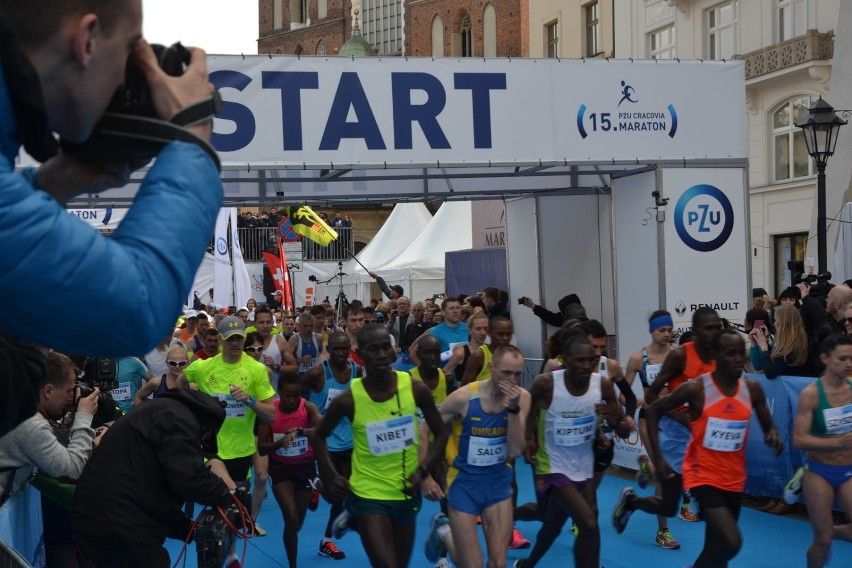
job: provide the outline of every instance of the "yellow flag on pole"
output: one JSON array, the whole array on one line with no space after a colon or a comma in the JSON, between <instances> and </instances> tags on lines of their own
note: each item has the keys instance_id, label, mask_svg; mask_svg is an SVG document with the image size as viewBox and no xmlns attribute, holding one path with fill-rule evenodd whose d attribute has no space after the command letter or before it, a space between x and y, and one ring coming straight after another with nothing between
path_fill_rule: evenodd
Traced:
<instances>
[{"instance_id":1,"label":"yellow flag on pole","mask_svg":"<svg viewBox=\"0 0 852 568\"><path fill-rule=\"evenodd\" d=\"M289 207L289 214L294 232L323 246L327 246L332 242L338 239L338 233L327 224L308 206L302 206L300 207Z\"/></svg>"}]
</instances>

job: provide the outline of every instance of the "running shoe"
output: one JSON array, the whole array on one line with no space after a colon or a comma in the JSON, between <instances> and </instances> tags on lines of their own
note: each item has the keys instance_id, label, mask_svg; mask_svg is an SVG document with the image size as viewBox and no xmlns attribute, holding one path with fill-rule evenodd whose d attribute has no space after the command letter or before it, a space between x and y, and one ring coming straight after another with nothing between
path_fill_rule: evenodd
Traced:
<instances>
[{"instance_id":1,"label":"running shoe","mask_svg":"<svg viewBox=\"0 0 852 568\"><path fill-rule=\"evenodd\" d=\"M226 564L226 568L242 568L242 566L239 559L234 557L231 561Z\"/></svg>"},{"instance_id":2,"label":"running shoe","mask_svg":"<svg viewBox=\"0 0 852 568\"><path fill-rule=\"evenodd\" d=\"M682 503L679 514L680 519L689 522L699 522L700 520L693 507L692 502L688 503Z\"/></svg>"},{"instance_id":3,"label":"running shoe","mask_svg":"<svg viewBox=\"0 0 852 568\"><path fill-rule=\"evenodd\" d=\"M639 487L643 489L647 487L651 479L652 475L650 469L651 464L648 456L643 454L638 459L639 468L636 475L636 481Z\"/></svg>"},{"instance_id":4,"label":"running shoe","mask_svg":"<svg viewBox=\"0 0 852 568\"><path fill-rule=\"evenodd\" d=\"M576 522L572 520L571 528L571 532L575 538L579 536L579 528L576 523Z\"/></svg>"},{"instance_id":5,"label":"running shoe","mask_svg":"<svg viewBox=\"0 0 852 568\"><path fill-rule=\"evenodd\" d=\"M332 526L332 530L333 538L338 540L350 530L351 515L345 508L335 519Z\"/></svg>"},{"instance_id":6,"label":"running shoe","mask_svg":"<svg viewBox=\"0 0 852 568\"><path fill-rule=\"evenodd\" d=\"M517 529L513 527L512 538L508 548L511 549L526 549L531 546L531 542L523 536L523 534Z\"/></svg>"},{"instance_id":7,"label":"running shoe","mask_svg":"<svg viewBox=\"0 0 852 568\"><path fill-rule=\"evenodd\" d=\"M628 520L634 511L628 505L629 500L635 497L635 493L631 487L625 487L622 490L612 512L611 518L613 526L618 534L622 534L627 525Z\"/></svg>"},{"instance_id":8,"label":"running shoe","mask_svg":"<svg viewBox=\"0 0 852 568\"><path fill-rule=\"evenodd\" d=\"M267 535L267 531L265 530L255 521L254 526L254 532L255 536L257 536L262 537Z\"/></svg>"},{"instance_id":9,"label":"running shoe","mask_svg":"<svg viewBox=\"0 0 852 568\"><path fill-rule=\"evenodd\" d=\"M680 545L678 541L673 537L669 529L657 530L655 541L656 545L664 549L679 549Z\"/></svg>"},{"instance_id":10,"label":"running shoe","mask_svg":"<svg viewBox=\"0 0 852 568\"><path fill-rule=\"evenodd\" d=\"M525 564L525 559L517 559L512 563L512 568L522 568Z\"/></svg>"},{"instance_id":11,"label":"running shoe","mask_svg":"<svg viewBox=\"0 0 852 568\"><path fill-rule=\"evenodd\" d=\"M449 524L449 519L442 512L437 512L432 517L430 521L430 530L425 542L424 551L426 557L429 562L435 563L441 558L446 556L447 552L446 546L438 533L439 528Z\"/></svg>"},{"instance_id":12,"label":"running shoe","mask_svg":"<svg viewBox=\"0 0 852 568\"><path fill-rule=\"evenodd\" d=\"M439 559L435 565L435 568L453 568L447 559L448 558L439 558Z\"/></svg>"},{"instance_id":13,"label":"running shoe","mask_svg":"<svg viewBox=\"0 0 852 568\"><path fill-rule=\"evenodd\" d=\"M319 549L319 555L323 556L337 560L345 559L345 553L344 553L338 549L333 541L328 541L326 542L321 542Z\"/></svg>"},{"instance_id":14,"label":"running shoe","mask_svg":"<svg viewBox=\"0 0 852 568\"><path fill-rule=\"evenodd\" d=\"M785 486L783 498L786 503L793 506L798 500L802 492L803 477L805 468L800 466Z\"/></svg>"}]
</instances>

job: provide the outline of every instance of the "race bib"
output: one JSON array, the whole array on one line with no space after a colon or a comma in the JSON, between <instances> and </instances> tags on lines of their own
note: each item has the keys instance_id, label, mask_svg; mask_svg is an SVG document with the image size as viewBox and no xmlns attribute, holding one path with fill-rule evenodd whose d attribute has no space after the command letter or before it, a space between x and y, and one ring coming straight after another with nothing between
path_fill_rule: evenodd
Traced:
<instances>
[{"instance_id":1,"label":"race bib","mask_svg":"<svg viewBox=\"0 0 852 568\"><path fill-rule=\"evenodd\" d=\"M842 434L852 431L852 405L848 405L843 407L829 408L823 410L823 415L827 434L831 435Z\"/></svg>"},{"instance_id":2,"label":"race bib","mask_svg":"<svg viewBox=\"0 0 852 568\"><path fill-rule=\"evenodd\" d=\"M131 400L131 386L130 382L123 382L119 383L119 387L110 391L113 399L117 402L126 401Z\"/></svg>"},{"instance_id":3,"label":"race bib","mask_svg":"<svg viewBox=\"0 0 852 568\"><path fill-rule=\"evenodd\" d=\"M302 362L299 363L299 367L298 371L300 375L302 375L316 365L316 360L312 360L312 361L308 363Z\"/></svg>"},{"instance_id":4,"label":"race bib","mask_svg":"<svg viewBox=\"0 0 852 568\"><path fill-rule=\"evenodd\" d=\"M645 368L646 381L649 385L653 383L662 368L662 364L648 364Z\"/></svg>"},{"instance_id":5,"label":"race bib","mask_svg":"<svg viewBox=\"0 0 852 568\"><path fill-rule=\"evenodd\" d=\"M591 442L595 435L596 419L595 415L590 415L571 418L555 418L554 423L555 442L559 446L575 446Z\"/></svg>"},{"instance_id":6,"label":"race bib","mask_svg":"<svg viewBox=\"0 0 852 568\"><path fill-rule=\"evenodd\" d=\"M245 405L241 402L235 400L231 394L213 393L220 401L224 401L226 404L225 409L226 415L226 419L239 418L245 417L246 413L245 409L246 409Z\"/></svg>"},{"instance_id":7,"label":"race bib","mask_svg":"<svg viewBox=\"0 0 852 568\"><path fill-rule=\"evenodd\" d=\"M732 452L740 450L744 447L749 422L748 420L738 421L721 419L721 418L710 417L708 419L703 442L704 447L711 450L723 452Z\"/></svg>"},{"instance_id":8,"label":"race bib","mask_svg":"<svg viewBox=\"0 0 852 568\"><path fill-rule=\"evenodd\" d=\"M415 423L413 414L397 418L367 423L366 427L368 440L368 446L371 454L376 456L399 452L415 444Z\"/></svg>"},{"instance_id":9,"label":"race bib","mask_svg":"<svg viewBox=\"0 0 852 568\"><path fill-rule=\"evenodd\" d=\"M488 438L484 437L470 436L467 460L468 465L481 467L493 465L505 462L507 453L507 440L505 436Z\"/></svg>"},{"instance_id":10,"label":"race bib","mask_svg":"<svg viewBox=\"0 0 852 568\"><path fill-rule=\"evenodd\" d=\"M325 408L327 409L335 398L346 392L346 389L341 389L329 388L327 395L326 404Z\"/></svg>"},{"instance_id":11,"label":"race bib","mask_svg":"<svg viewBox=\"0 0 852 568\"><path fill-rule=\"evenodd\" d=\"M290 445L291 446L279 448L275 451L276 455L284 457L297 457L306 454L308 450L308 438L305 436L296 436ZM273 439L276 443L283 438L286 434L276 433L273 435Z\"/></svg>"}]
</instances>

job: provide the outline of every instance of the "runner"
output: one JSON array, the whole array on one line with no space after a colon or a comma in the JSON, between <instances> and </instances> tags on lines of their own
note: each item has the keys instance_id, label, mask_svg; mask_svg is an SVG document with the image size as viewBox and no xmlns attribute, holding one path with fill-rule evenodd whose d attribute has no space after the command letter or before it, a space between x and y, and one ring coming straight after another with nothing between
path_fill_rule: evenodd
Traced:
<instances>
[{"instance_id":1,"label":"runner","mask_svg":"<svg viewBox=\"0 0 852 568\"><path fill-rule=\"evenodd\" d=\"M658 375L667 356L670 352L674 322L669 312L665 310L657 310L651 314L648 321L651 343L632 354L628 360L625 378L631 386L638 375L642 387L642 392L645 393ZM651 458L649 456L647 426L644 409L639 410L639 434L643 444L645 454L639 456L636 480L640 488L646 488L654 473ZM664 549L680 549L680 544L671 534L666 517L657 514L658 528L654 543ZM656 484L655 496L662 497L662 484Z\"/></svg>"},{"instance_id":2,"label":"runner","mask_svg":"<svg viewBox=\"0 0 852 568\"><path fill-rule=\"evenodd\" d=\"M565 369L538 375L531 388L531 405L526 431L527 441L526 456L528 461L535 464L537 493L545 509L540 512L543 522L529 557L515 562L514 567L534 567L554 543L569 515L576 522L579 531L574 548L575 566L579 568L599 568L600 534L595 507L585 490L592 481L594 473L594 445L597 416L607 421L620 436L627 437L630 427L621 410L612 383L595 371L600 361L591 343L581 329L563 331L561 349Z\"/></svg>"},{"instance_id":3,"label":"runner","mask_svg":"<svg viewBox=\"0 0 852 568\"><path fill-rule=\"evenodd\" d=\"M327 348L329 359L310 369L302 378L303 389L308 392L308 399L317 406L321 414L325 414L333 400L349 389L353 379L359 376L360 367L350 361L349 357L350 347L349 337L346 333L338 331L330 334ZM344 417L327 439L327 445L331 461L337 473L346 479L351 476L352 434L350 421ZM324 535L319 545L319 554L336 560L345 559L345 553L338 549L332 538L334 520L343 512L343 499L329 499L331 506Z\"/></svg>"},{"instance_id":4,"label":"runner","mask_svg":"<svg viewBox=\"0 0 852 568\"><path fill-rule=\"evenodd\" d=\"M323 491L334 498L346 498L345 510L335 522L335 538L339 537L351 528L358 531L370 562L374 566L398 567L407 565L411 554L415 530L416 515L420 508L420 484L443 454L447 439L447 434L428 388L421 382L413 381L408 373L393 370L390 365L396 359L387 329L371 323L358 332L358 353L365 363L366 375L364 379L354 379L350 389L333 400L312 439L323 485ZM348 481L336 471L330 459L326 440L344 417L352 422L353 437L352 476ZM416 425L418 407L435 438L422 464L418 455L419 437Z\"/></svg>"},{"instance_id":5,"label":"runner","mask_svg":"<svg viewBox=\"0 0 852 568\"><path fill-rule=\"evenodd\" d=\"M616 505L611 516L619 534L623 532L630 515L636 509L649 513L669 517L675 516L683 490L681 475L683 457L691 435L689 424L688 408L680 407L658 417L659 433L651 431L656 427L649 422L647 434L658 436L661 456L656 456L657 461L664 458L669 468L664 472L657 471L658 483L662 486L661 495L630 499L626 504L627 512L623 522L616 523L616 515L623 516ZM694 342L685 343L668 354L657 377L646 392L646 404L652 404L665 386L670 392L690 380L716 369L711 353L713 336L723 327L720 318L713 308L700 307L692 315ZM686 501L681 508L681 519L692 521L699 520Z\"/></svg>"},{"instance_id":6,"label":"runner","mask_svg":"<svg viewBox=\"0 0 852 568\"><path fill-rule=\"evenodd\" d=\"M821 345L820 359L825 367L823 375L815 382L804 388L800 395L792 436L792 447L806 452L805 466L800 469L788 485L785 496L789 503L794 500L796 492L803 490L809 518L813 528L814 539L807 552L807 568L821 568L827 563L833 538L852 540L852 525L833 526L832 505L836 499L847 516L852 516L852 451L852 359L852 337L837 334L829 337Z\"/></svg>"},{"instance_id":7,"label":"runner","mask_svg":"<svg viewBox=\"0 0 852 568\"><path fill-rule=\"evenodd\" d=\"M271 424L261 423L258 428L258 450L261 455L269 457L269 475L272 480L273 494L280 507L284 522L283 540L289 568L297 568L298 533L303 523L311 496L312 483L316 475L313 453L308 441L321 417L316 405L301 398L302 384L297 373L285 372L279 377L278 390L279 399L273 402L276 412L275 420Z\"/></svg>"},{"instance_id":8,"label":"runner","mask_svg":"<svg viewBox=\"0 0 852 568\"><path fill-rule=\"evenodd\" d=\"M714 370L684 384L668 395L654 402L648 410L649 439L653 454L657 457L656 468L662 478L668 478L671 470L664 454L660 453L656 417L686 406L690 420L691 437L683 462L683 483L698 503L701 517L705 522L705 537L704 548L694 564L694 568L724 567L738 552L742 544L742 537L737 525L746 478L745 452L749 423L753 409L764 433L764 442L779 456L783 450L783 444L766 405L765 394L757 381L745 378L743 372L748 357L743 337L734 329L723 329L714 334L710 344L710 353L716 364ZM632 511L629 503L636 498L630 487L623 489L613 513L613 523L618 533L622 532Z\"/></svg>"},{"instance_id":9,"label":"runner","mask_svg":"<svg viewBox=\"0 0 852 568\"><path fill-rule=\"evenodd\" d=\"M458 567L483 567L481 547L472 545L477 541L477 517L480 515L486 542L488 566L505 566L507 549L512 539L512 494L513 472L509 462L522 453L525 444L524 425L529 407L529 394L517 385L524 372L524 357L516 347L507 345L496 349L489 364L493 378L473 382L452 393L441 406L441 415L445 423L459 424L458 435L454 435L457 451L450 473L449 492L447 496L449 517L439 512L433 517L425 551L428 560L435 563L447 548ZM444 496L430 476L424 481L423 490L427 498L438 499Z\"/></svg>"},{"instance_id":10,"label":"runner","mask_svg":"<svg viewBox=\"0 0 852 568\"><path fill-rule=\"evenodd\" d=\"M490 362L493 351L502 346L510 344L513 336L513 326L511 320L502 316L496 316L488 320L488 335L490 339L490 344L482 344L478 350L471 352L470 357L465 366L465 370L460 385L463 386L473 381L483 380L491 377L491 371Z\"/></svg>"},{"instance_id":11,"label":"runner","mask_svg":"<svg viewBox=\"0 0 852 568\"><path fill-rule=\"evenodd\" d=\"M469 339L467 343L456 345L452 351L452 354L443 369L445 374L453 377L456 384L461 383L467 364L472 353L476 352L485 342L488 336L488 317L483 313L479 312L470 316L467 321L469 335Z\"/></svg>"}]
</instances>

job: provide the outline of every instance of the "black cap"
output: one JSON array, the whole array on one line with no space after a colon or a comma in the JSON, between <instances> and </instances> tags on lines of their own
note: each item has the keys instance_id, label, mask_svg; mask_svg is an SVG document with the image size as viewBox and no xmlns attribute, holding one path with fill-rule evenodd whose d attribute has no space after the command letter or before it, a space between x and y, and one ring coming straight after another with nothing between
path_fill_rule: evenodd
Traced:
<instances>
[{"instance_id":1,"label":"black cap","mask_svg":"<svg viewBox=\"0 0 852 568\"><path fill-rule=\"evenodd\" d=\"M400 296L404 295L404 290L402 286L398 285L393 285L395 286L390 286L390 290L397 292Z\"/></svg>"}]
</instances>

